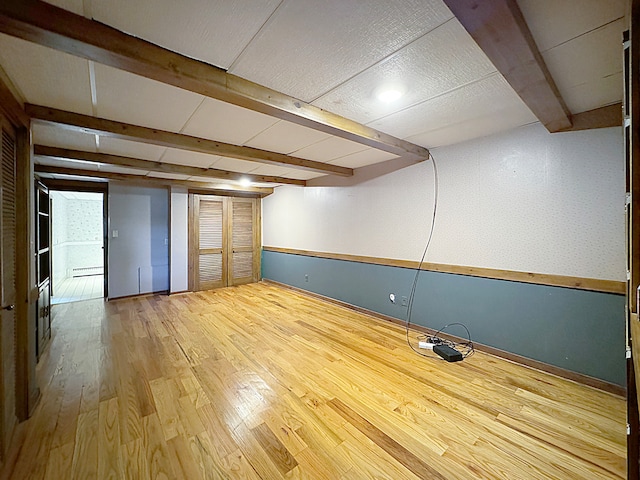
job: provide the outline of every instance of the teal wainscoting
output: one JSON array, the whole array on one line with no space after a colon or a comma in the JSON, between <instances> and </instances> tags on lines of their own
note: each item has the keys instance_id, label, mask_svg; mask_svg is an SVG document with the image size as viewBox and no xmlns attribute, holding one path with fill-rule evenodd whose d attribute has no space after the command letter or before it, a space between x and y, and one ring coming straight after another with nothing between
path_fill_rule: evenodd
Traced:
<instances>
[{"instance_id":1,"label":"teal wainscoting","mask_svg":"<svg viewBox=\"0 0 640 480\"><path fill-rule=\"evenodd\" d=\"M625 385L625 326L624 311L625 299L623 295L475 277L445 273L422 271L418 279L412 314L412 323L437 330L448 323L461 322L469 328L473 341L568 370L600 379L621 386ZM262 251L262 277L406 321L407 307L402 305L403 297L409 296L416 271L411 269L267 251ZM464 337L464 331L451 327L450 334ZM389 300L389 293L395 293L396 304Z\"/></svg>"}]
</instances>

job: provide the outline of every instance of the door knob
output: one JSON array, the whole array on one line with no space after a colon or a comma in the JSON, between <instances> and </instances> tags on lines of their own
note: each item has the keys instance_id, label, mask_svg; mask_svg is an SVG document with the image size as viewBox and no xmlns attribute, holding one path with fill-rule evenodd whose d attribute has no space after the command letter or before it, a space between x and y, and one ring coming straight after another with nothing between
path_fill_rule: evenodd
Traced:
<instances>
[{"instance_id":1,"label":"door knob","mask_svg":"<svg viewBox=\"0 0 640 480\"><path fill-rule=\"evenodd\" d=\"M11 311L15 309L15 305L13 304L5 306L4 305L3 310Z\"/></svg>"}]
</instances>

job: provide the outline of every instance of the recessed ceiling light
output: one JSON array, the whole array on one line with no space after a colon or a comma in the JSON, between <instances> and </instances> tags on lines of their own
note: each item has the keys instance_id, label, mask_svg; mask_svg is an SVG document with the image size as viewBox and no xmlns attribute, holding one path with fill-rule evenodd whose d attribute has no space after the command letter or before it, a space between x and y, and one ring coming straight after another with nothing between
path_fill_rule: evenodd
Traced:
<instances>
[{"instance_id":1,"label":"recessed ceiling light","mask_svg":"<svg viewBox=\"0 0 640 480\"><path fill-rule=\"evenodd\" d=\"M251 182L252 183L250 179L246 177L244 177L240 179L240 185L244 187L248 187L251 186Z\"/></svg>"},{"instance_id":2,"label":"recessed ceiling light","mask_svg":"<svg viewBox=\"0 0 640 480\"><path fill-rule=\"evenodd\" d=\"M376 96L378 100L384 103L389 103L393 102L397 100L403 96L405 92L401 86L395 85L386 85L376 90Z\"/></svg>"}]
</instances>

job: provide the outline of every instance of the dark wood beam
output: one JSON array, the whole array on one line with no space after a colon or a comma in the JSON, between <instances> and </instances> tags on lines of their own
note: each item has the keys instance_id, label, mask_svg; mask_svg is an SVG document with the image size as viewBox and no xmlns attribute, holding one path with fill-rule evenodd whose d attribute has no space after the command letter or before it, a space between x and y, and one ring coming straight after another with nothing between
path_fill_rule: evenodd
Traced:
<instances>
[{"instance_id":1,"label":"dark wood beam","mask_svg":"<svg viewBox=\"0 0 640 480\"><path fill-rule=\"evenodd\" d=\"M618 103L599 108L576 114L571 116L572 127L562 131L575 131L593 129L615 127L621 127L623 123L622 104Z\"/></svg>"},{"instance_id":2,"label":"dark wood beam","mask_svg":"<svg viewBox=\"0 0 640 480\"><path fill-rule=\"evenodd\" d=\"M77 177L84 177L117 181L147 185L157 185L166 186L173 185L218 194L243 194L263 197L273 193L273 188L257 187L244 187L237 185L232 185L202 182L185 181L159 178L142 175L134 175L100 171L76 169L43 165L38 164L34 166L34 173L46 174L63 175Z\"/></svg>"},{"instance_id":3,"label":"dark wood beam","mask_svg":"<svg viewBox=\"0 0 640 480\"><path fill-rule=\"evenodd\" d=\"M314 171L326 174L349 176L353 175L353 169L314 161L249 147L239 146L202 138L109 120L41 106L26 104L25 111L33 119L38 121L62 126L77 131L130 140L161 146L245 160L272 165L283 166Z\"/></svg>"},{"instance_id":4,"label":"dark wood beam","mask_svg":"<svg viewBox=\"0 0 640 480\"><path fill-rule=\"evenodd\" d=\"M571 128L571 116L540 53L518 6L516 0L443 0L446 4L503 76L550 133Z\"/></svg>"},{"instance_id":5,"label":"dark wood beam","mask_svg":"<svg viewBox=\"0 0 640 480\"><path fill-rule=\"evenodd\" d=\"M0 76L0 109L15 126L20 127L30 128L30 119L23 109L21 102L17 100L11 90L6 84Z\"/></svg>"},{"instance_id":6,"label":"dark wood beam","mask_svg":"<svg viewBox=\"0 0 640 480\"><path fill-rule=\"evenodd\" d=\"M427 159L429 154L427 149L318 108L300 100L232 75L221 69L176 53L98 22L83 17L41 1L27 0L3 0L0 4L0 32L136 74L148 78L314 129L320 131L418 161Z\"/></svg>"},{"instance_id":7,"label":"dark wood beam","mask_svg":"<svg viewBox=\"0 0 640 480\"><path fill-rule=\"evenodd\" d=\"M258 183L278 183L305 186L306 181L275 176L267 176L246 174L217 169L188 166L145 160L129 157L100 153L83 151L40 145L34 145L34 155L44 157L78 160L96 163L109 164L150 171L195 176L208 177L233 181L238 181L245 179Z\"/></svg>"}]
</instances>

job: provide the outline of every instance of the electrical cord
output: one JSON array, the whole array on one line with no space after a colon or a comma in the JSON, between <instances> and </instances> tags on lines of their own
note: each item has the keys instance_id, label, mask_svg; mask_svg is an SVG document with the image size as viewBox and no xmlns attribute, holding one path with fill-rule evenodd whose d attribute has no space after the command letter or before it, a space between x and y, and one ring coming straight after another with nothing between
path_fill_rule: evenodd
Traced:
<instances>
[{"instance_id":1,"label":"electrical cord","mask_svg":"<svg viewBox=\"0 0 640 480\"><path fill-rule=\"evenodd\" d=\"M406 336L406 340L409 347L418 355L429 358L440 359L438 355L432 355L422 352L414 347L409 336L413 306L418 280L428 250L432 240L436 220L439 192L439 181L437 165L435 158L430 153L434 177L434 199L431 224L427 241L421 258L413 280L408 303L407 319L405 324ZM463 358L466 358L474 353L474 349L469 330L464 324L456 322L446 325L437 331L435 335L418 337L418 342L421 338L431 340L430 343L439 344L445 344L456 349L463 348ZM458 343L442 339L437 335L447 328L455 325L460 325L466 330L468 342Z\"/></svg>"}]
</instances>

